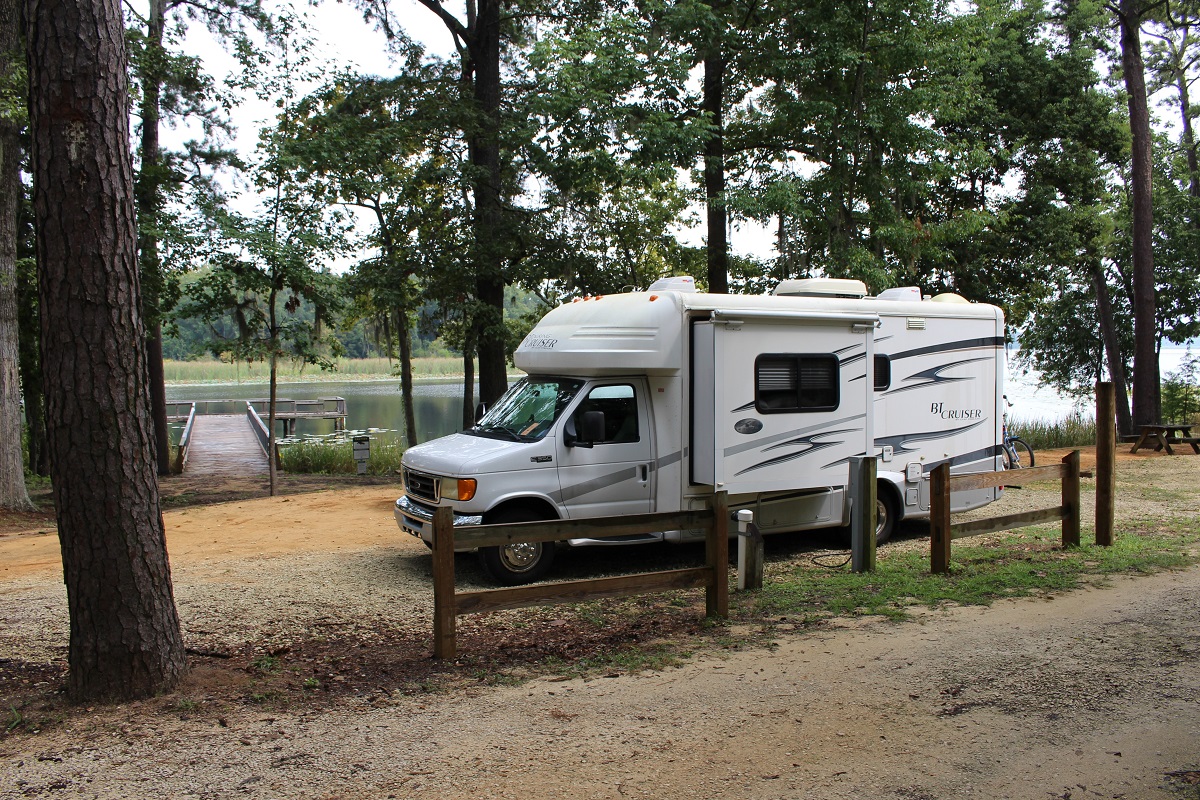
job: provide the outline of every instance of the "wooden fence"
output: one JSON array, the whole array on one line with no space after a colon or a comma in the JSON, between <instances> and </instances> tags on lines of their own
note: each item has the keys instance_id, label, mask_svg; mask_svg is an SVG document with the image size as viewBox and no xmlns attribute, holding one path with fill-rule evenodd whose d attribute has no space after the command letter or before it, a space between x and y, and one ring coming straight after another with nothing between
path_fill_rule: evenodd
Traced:
<instances>
[{"instance_id":1,"label":"wooden fence","mask_svg":"<svg viewBox=\"0 0 1200 800\"><path fill-rule=\"evenodd\" d=\"M939 465L931 473L930 521L931 535L931 572L936 573L949 573L951 540L960 538L1033 525L1049 521L1062 520L1062 546L1078 546L1080 542L1080 453L1077 449L1064 457L1061 464L1017 470L966 474L951 477L948 464ZM1025 484L1052 479L1061 479L1061 505L1053 507L953 524L950 523L950 497L953 490L959 491Z\"/></svg>"},{"instance_id":2,"label":"wooden fence","mask_svg":"<svg viewBox=\"0 0 1200 800\"><path fill-rule=\"evenodd\" d=\"M437 508L433 518L434 656L443 660L456 657L456 619L459 615L517 608L703 587L706 591L706 616L728 616L728 555L729 515L727 495L723 492L715 495L710 509L575 520L560 520L473 526L455 530L450 507ZM689 529L706 530L706 562L704 566L647 573L459 593L455 591L454 557L455 547L472 548L531 542L553 543L572 538L602 538Z\"/></svg>"}]
</instances>

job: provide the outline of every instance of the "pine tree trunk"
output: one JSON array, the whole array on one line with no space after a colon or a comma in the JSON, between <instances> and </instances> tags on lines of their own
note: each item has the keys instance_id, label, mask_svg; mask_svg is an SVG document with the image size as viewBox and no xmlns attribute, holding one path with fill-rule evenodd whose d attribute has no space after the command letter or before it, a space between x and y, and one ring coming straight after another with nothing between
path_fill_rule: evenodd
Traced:
<instances>
[{"instance_id":1,"label":"pine tree trunk","mask_svg":"<svg viewBox=\"0 0 1200 800\"><path fill-rule=\"evenodd\" d=\"M142 279L144 307L148 333L148 371L158 475L170 475L171 466L162 347L162 334L160 301L162 280L158 235L161 190L160 109L162 48L164 17L162 0L149 0L146 37L147 65L143 68L141 109L142 127L140 151L141 169L135 188L139 219L139 260Z\"/></svg>"},{"instance_id":2,"label":"pine tree trunk","mask_svg":"<svg viewBox=\"0 0 1200 800\"><path fill-rule=\"evenodd\" d=\"M396 310L399 348L401 388L405 428L406 447L411 447L420 443L416 427L415 408L413 394L412 349L412 338L407 311L403 307Z\"/></svg>"},{"instance_id":3,"label":"pine tree trunk","mask_svg":"<svg viewBox=\"0 0 1200 800\"><path fill-rule=\"evenodd\" d=\"M145 697L175 686L187 666L172 590L155 469L137 261L132 168L129 146L129 102L123 18L119 1L100 0L54 3L29 2L30 112L47 437L70 620L68 692L75 701Z\"/></svg>"},{"instance_id":4,"label":"pine tree trunk","mask_svg":"<svg viewBox=\"0 0 1200 800\"><path fill-rule=\"evenodd\" d=\"M474 69L474 98L483 123L472 138L470 149L474 175L472 187L475 199L473 230L476 259L476 295L480 304L475 321L477 342L480 402L491 404L507 390L507 357L504 321L504 243L509 239L505 231L501 198L500 119L501 82L500 63L500 0L479 0L471 52Z\"/></svg>"},{"instance_id":5,"label":"pine tree trunk","mask_svg":"<svg viewBox=\"0 0 1200 800\"><path fill-rule=\"evenodd\" d=\"M22 197L20 178L20 132L17 122L0 113L0 508L30 511L33 507L25 487L22 445L22 427L16 267L19 205ZM15 0L0 0L0 77L9 75L21 63L23 51L18 25L19 5Z\"/></svg>"},{"instance_id":6,"label":"pine tree trunk","mask_svg":"<svg viewBox=\"0 0 1200 800\"><path fill-rule=\"evenodd\" d=\"M463 395L462 418L464 430L471 427L475 421L475 410L474 387L475 380L474 365L475 348L473 339L470 337L464 342L463 355L464 381L463 386Z\"/></svg>"},{"instance_id":7,"label":"pine tree trunk","mask_svg":"<svg viewBox=\"0 0 1200 800\"><path fill-rule=\"evenodd\" d=\"M1132 264L1134 331L1133 424L1140 425L1161 422L1161 396L1157 342L1156 305L1153 250L1152 169L1151 134L1143 58L1140 48L1140 0L1121 0L1118 17L1120 25L1122 64L1128 99L1132 140Z\"/></svg>"},{"instance_id":8,"label":"pine tree trunk","mask_svg":"<svg viewBox=\"0 0 1200 800\"><path fill-rule=\"evenodd\" d=\"M704 60L703 95L702 105L712 129L705 143L704 154L704 179L707 213L707 248L708 292L723 294L728 293L728 214L725 199L725 179L723 114L725 64L719 41Z\"/></svg>"}]
</instances>

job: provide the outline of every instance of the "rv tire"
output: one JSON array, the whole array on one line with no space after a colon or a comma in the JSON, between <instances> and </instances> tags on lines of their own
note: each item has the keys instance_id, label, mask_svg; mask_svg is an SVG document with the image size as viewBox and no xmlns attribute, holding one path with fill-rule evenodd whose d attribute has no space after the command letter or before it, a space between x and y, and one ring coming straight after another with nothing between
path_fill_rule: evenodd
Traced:
<instances>
[{"instance_id":1,"label":"rv tire","mask_svg":"<svg viewBox=\"0 0 1200 800\"><path fill-rule=\"evenodd\" d=\"M498 583L511 586L529 583L539 579L548 571L554 560L555 546L553 542L518 543L501 547L485 547L479 549L479 559L484 570ZM546 518L535 510L524 508L514 508L500 512L486 522L493 524L540 521Z\"/></svg>"},{"instance_id":2,"label":"rv tire","mask_svg":"<svg viewBox=\"0 0 1200 800\"><path fill-rule=\"evenodd\" d=\"M887 542L891 537L895 529L899 512L894 494L886 484L880 483L877 488L877 502L876 541L877 545Z\"/></svg>"}]
</instances>

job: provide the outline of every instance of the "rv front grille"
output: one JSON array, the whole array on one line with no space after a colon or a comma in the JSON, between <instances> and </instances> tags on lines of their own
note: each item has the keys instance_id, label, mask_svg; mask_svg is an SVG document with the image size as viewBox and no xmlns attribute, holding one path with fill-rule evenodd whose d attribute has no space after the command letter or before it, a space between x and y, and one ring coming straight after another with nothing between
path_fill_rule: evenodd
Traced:
<instances>
[{"instance_id":1,"label":"rv front grille","mask_svg":"<svg viewBox=\"0 0 1200 800\"><path fill-rule=\"evenodd\" d=\"M404 484L408 494L428 500L435 503L438 501L437 490L437 480L432 476L406 469L403 473Z\"/></svg>"}]
</instances>

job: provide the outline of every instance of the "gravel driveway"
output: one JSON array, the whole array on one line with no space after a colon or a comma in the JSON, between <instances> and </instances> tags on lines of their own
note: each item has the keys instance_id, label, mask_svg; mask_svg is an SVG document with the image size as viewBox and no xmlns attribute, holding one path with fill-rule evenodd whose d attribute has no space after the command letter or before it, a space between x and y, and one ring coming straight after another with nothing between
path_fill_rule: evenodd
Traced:
<instances>
[{"instance_id":1,"label":"gravel driveway","mask_svg":"<svg viewBox=\"0 0 1200 800\"><path fill-rule=\"evenodd\" d=\"M1200 773L1200 568L1110 583L1050 599L1003 601L989 608L954 608L917 613L915 621L839 620L818 629L780 630L775 646L711 650L667 670L566 679L546 672L514 686L484 685L464 671L453 692L354 691L320 703L220 703L227 674L199 656L189 683L178 695L125 706L45 710L40 728L9 719L13 733L0 739L0 797L523 798L723 797L734 798L1197 798ZM428 553L417 541L401 537L389 515L394 492L377 487L169 511L167 525L178 602L192 648L204 653L275 653L285 663L301 639L356 643L329 681L345 678L386 630L412 630L416 649L428 645L430 612ZM25 664L29 673L6 672L12 682L46 679L37 666L61 662L66 638L65 600L53 534L24 531L0 535L0 664ZM1122 461L1121 481L1148 491L1123 491L1119 515L1124 524L1155 525L1200 519L1199 456L1153 457ZM1056 503L1056 489L1009 491L999 514ZM469 585L481 577L465 559L459 584ZM926 548L926 541L903 537L894 548ZM653 556L667 563L678 556L669 548ZM564 571L590 568L567 558ZM530 635L552 635L552 621Z\"/></svg>"}]
</instances>

